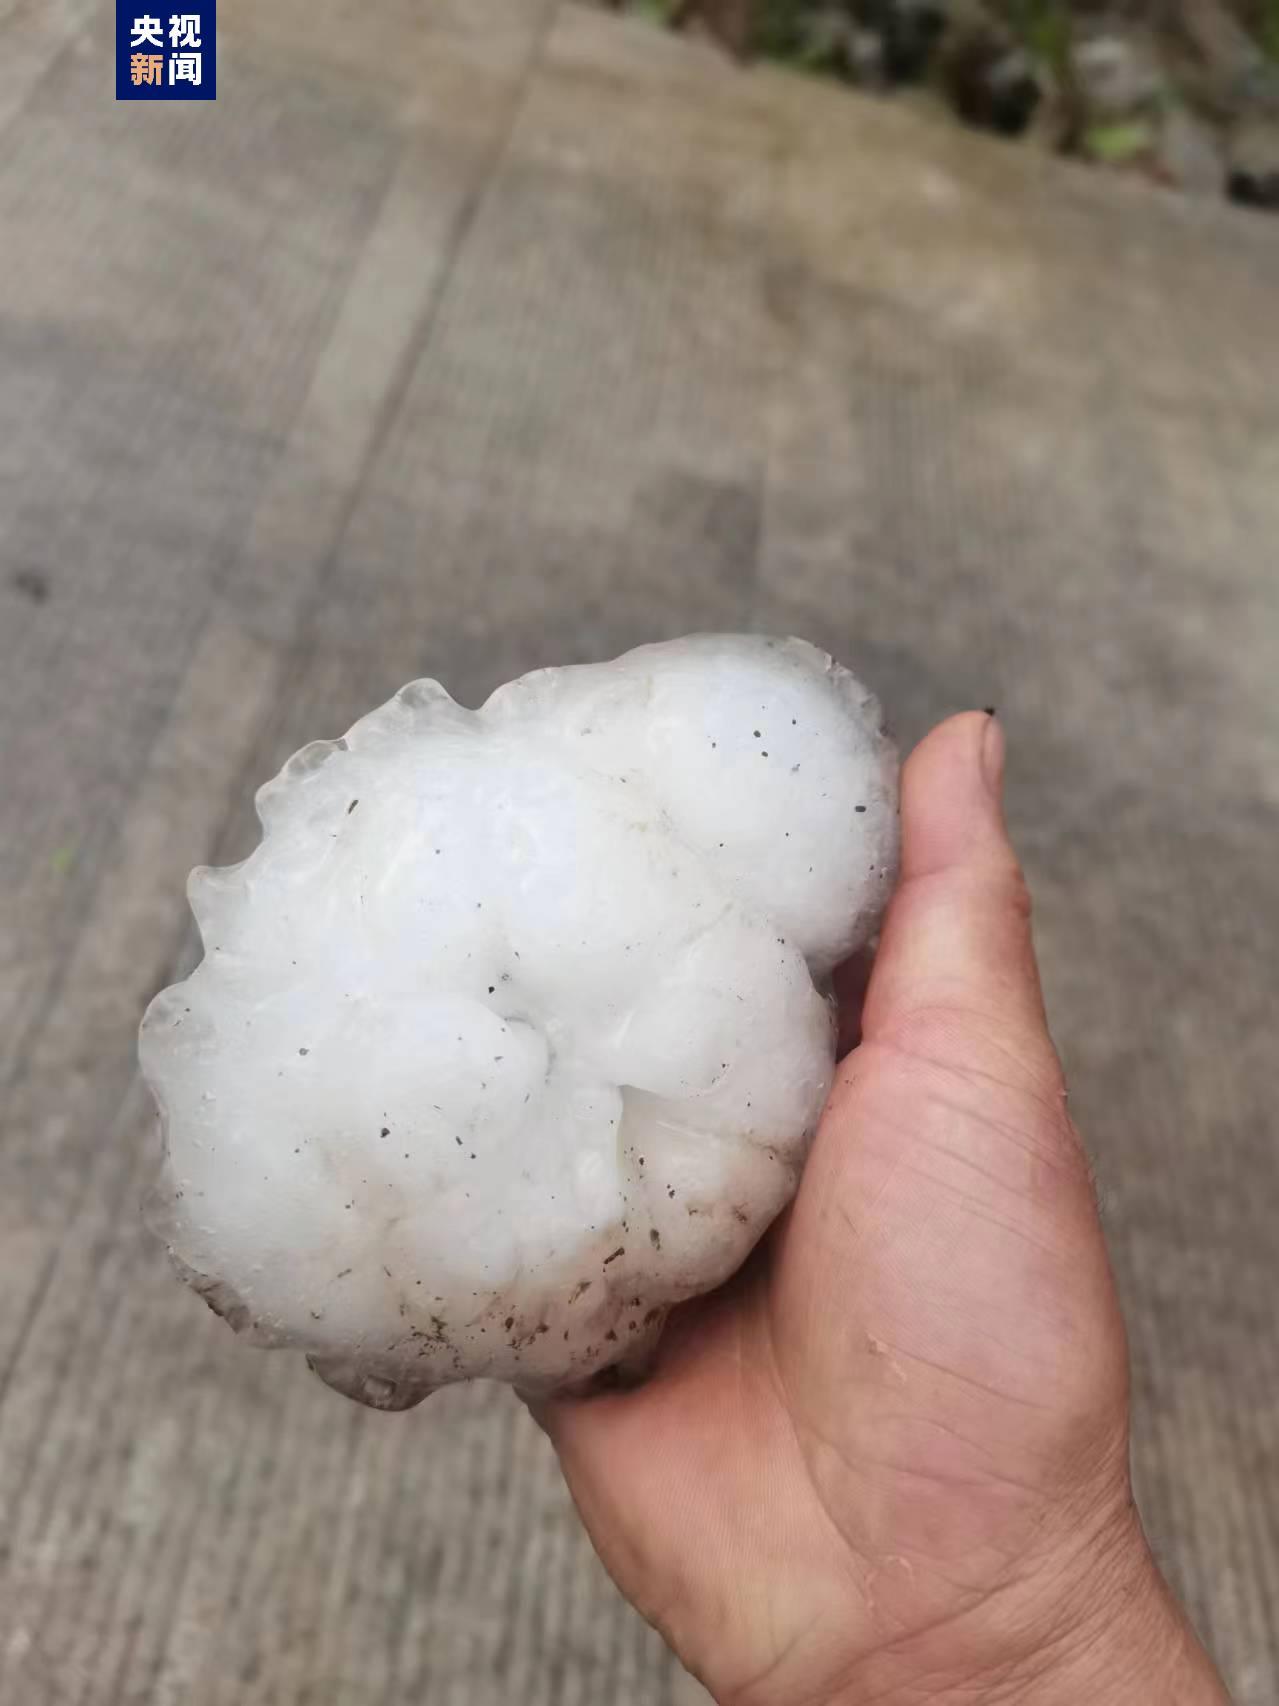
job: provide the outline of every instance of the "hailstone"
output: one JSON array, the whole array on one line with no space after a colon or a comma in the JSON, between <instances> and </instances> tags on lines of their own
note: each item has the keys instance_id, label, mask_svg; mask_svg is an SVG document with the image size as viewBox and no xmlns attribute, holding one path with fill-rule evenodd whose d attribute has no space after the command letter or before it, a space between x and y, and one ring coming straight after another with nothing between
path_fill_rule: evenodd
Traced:
<instances>
[{"instance_id":1,"label":"hailstone","mask_svg":"<svg viewBox=\"0 0 1279 1706\"><path fill-rule=\"evenodd\" d=\"M194 974L156 997L142 1022L142 1063L160 1110L166 1152L151 1214L183 1276L251 1343L302 1348L325 1381L376 1408L406 1408L443 1383L484 1375L536 1392L571 1387L651 1352L670 1306L728 1278L792 1194L834 1067L830 971L874 932L894 876L897 849L896 756L875 700L848 671L803 641L698 635L639 648L609 663L539 670L499 688L478 711L460 707L436 681L414 681L337 740L306 745L256 797L264 837L242 864L193 871L188 890L206 952Z\"/></svg>"}]
</instances>

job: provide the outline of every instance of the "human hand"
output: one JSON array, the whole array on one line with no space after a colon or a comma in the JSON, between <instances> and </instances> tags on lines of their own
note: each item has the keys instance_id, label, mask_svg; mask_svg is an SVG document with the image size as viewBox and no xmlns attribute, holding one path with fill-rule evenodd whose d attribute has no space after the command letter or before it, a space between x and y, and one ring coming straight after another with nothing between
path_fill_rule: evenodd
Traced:
<instances>
[{"instance_id":1,"label":"human hand","mask_svg":"<svg viewBox=\"0 0 1279 1706\"><path fill-rule=\"evenodd\" d=\"M1031 940L1026 889L1002 822L1003 734L996 719L972 712L938 726L907 762L902 781L903 866L864 1003L861 1044L843 1061L795 1201L733 1283L673 1317L653 1376L641 1388L537 1405L591 1537L617 1583L724 1706L819 1706L931 1702L1194 1706L1228 1697L1149 1557L1128 1482L1128 1355L1086 1158L1067 1113L1062 1073L1046 1028Z\"/></svg>"}]
</instances>

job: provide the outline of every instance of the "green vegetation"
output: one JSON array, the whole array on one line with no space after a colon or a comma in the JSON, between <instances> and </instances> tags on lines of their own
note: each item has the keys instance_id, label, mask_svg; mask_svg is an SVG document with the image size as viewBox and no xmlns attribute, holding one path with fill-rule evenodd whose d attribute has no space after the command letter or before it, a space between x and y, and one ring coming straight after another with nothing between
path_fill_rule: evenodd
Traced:
<instances>
[{"instance_id":1,"label":"green vegetation","mask_svg":"<svg viewBox=\"0 0 1279 1706\"><path fill-rule=\"evenodd\" d=\"M1121 164L1150 152L1156 140L1154 125L1146 119L1136 118L1131 120L1091 126L1084 133L1082 140L1083 151L1090 157L1105 164Z\"/></svg>"},{"instance_id":2,"label":"green vegetation","mask_svg":"<svg viewBox=\"0 0 1279 1706\"><path fill-rule=\"evenodd\" d=\"M668 25L674 23L681 8L681 0L626 0L625 11L629 14L660 25Z\"/></svg>"},{"instance_id":3,"label":"green vegetation","mask_svg":"<svg viewBox=\"0 0 1279 1706\"><path fill-rule=\"evenodd\" d=\"M1012 32L1031 59L1049 71L1060 83L1068 76L1071 39L1071 18L1066 0L1008 0L1003 11Z\"/></svg>"},{"instance_id":4,"label":"green vegetation","mask_svg":"<svg viewBox=\"0 0 1279 1706\"><path fill-rule=\"evenodd\" d=\"M753 37L756 50L770 57L798 65L821 68L822 56L819 31L814 28L813 8L799 0L757 0L753 25Z\"/></svg>"}]
</instances>

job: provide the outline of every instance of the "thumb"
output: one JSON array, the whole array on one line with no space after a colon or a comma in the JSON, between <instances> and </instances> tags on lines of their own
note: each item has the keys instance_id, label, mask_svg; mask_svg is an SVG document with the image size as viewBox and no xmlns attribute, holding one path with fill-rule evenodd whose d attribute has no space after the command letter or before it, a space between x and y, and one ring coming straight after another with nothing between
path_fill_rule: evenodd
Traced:
<instances>
[{"instance_id":1,"label":"thumb","mask_svg":"<svg viewBox=\"0 0 1279 1706\"><path fill-rule=\"evenodd\" d=\"M1060 1069L1048 1034L1031 934L1029 894L1002 817L1004 732L994 714L974 712L953 717L935 728L911 755L902 772L902 876L886 918L863 1015L863 1037L954 1062L972 1063L977 1050L1004 1079L1019 1078L1029 1087L1048 1092L1060 1087Z\"/></svg>"}]
</instances>

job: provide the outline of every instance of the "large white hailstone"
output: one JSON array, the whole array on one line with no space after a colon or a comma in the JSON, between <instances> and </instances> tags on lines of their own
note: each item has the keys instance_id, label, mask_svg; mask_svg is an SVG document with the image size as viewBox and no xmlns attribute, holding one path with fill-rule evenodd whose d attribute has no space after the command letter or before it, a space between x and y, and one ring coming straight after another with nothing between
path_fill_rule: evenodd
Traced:
<instances>
[{"instance_id":1,"label":"large white hailstone","mask_svg":"<svg viewBox=\"0 0 1279 1706\"><path fill-rule=\"evenodd\" d=\"M241 865L193 872L189 892L207 953L193 975L156 997L143 1022L142 1059L168 1138L154 1217L186 1279L249 1341L302 1347L329 1383L378 1408L405 1408L445 1382L487 1375L535 1392L572 1385L652 1350L670 1305L724 1281L790 1197L833 1072L829 971L874 931L896 869L896 756L875 700L848 671L801 641L701 635L637 649L608 664L540 670L498 689L478 712L459 707L435 681L415 681L337 740L305 746L257 796L264 839Z\"/></svg>"}]
</instances>

